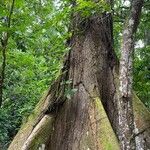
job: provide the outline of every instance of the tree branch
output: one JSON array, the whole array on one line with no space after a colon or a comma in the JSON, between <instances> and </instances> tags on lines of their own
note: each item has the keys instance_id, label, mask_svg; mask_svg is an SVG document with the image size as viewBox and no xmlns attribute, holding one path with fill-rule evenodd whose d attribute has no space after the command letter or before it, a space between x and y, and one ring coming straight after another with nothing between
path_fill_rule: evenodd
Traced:
<instances>
[{"instance_id":1,"label":"tree branch","mask_svg":"<svg viewBox=\"0 0 150 150\"><path fill-rule=\"evenodd\" d=\"M6 59L6 51L8 43L9 35L9 31L5 32L3 32L2 38L1 41L2 48L1 46L2 50L2 69L1 73L0 86L0 108L2 104L3 90L3 88L5 76ZM7 23L7 28L10 28L11 23L11 19L13 12L15 0L13 0L10 8L10 12L8 17L7 17L8 19L6 23Z\"/></svg>"}]
</instances>

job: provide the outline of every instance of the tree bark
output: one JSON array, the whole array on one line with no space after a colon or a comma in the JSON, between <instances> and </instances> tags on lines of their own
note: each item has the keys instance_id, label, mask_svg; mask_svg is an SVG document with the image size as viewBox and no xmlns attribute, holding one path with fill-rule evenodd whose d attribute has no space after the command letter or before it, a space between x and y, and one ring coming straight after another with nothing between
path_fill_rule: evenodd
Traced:
<instances>
[{"instance_id":1,"label":"tree bark","mask_svg":"<svg viewBox=\"0 0 150 150\"><path fill-rule=\"evenodd\" d=\"M134 150L136 148L136 144L134 136L134 121L132 101L132 78L133 62L132 64L133 59L134 41L134 35L136 32L139 22L140 15L144 0L133 0L129 17L127 20L123 33L123 39L121 51L120 70L119 74L120 84L119 91L120 89L120 96L118 102L118 118L119 126L118 135L119 139L121 142L121 149L124 150L128 150L132 149Z\"/></svg>"},{"instance_id":2,"label":"tree bark","mask_svg":"<svg viewBox=\"0 0 150 150\"><path fill-rule=\"evenodd\" d=\"M37 114L37 118L33 126L40 127L40 123L44 116L48 114L54 119L50 137L47 139L49 143L46 143L46 149L57 150L61 150L80 149L78 150L90 149L94 150L99 149L108 149L109 146L113 149L119 149L119 145L110 123L101 103L101 99L103 102L110 111L109 114L113 114L112 115L115 121L114 105L112 100L114 95L115 90L115 86L113 82L113 70L115 63L115 56L113 52L112 45L112 22L110 14L104 14L101 16L95 16L84 20L78 15L74 16L73 26L75 30L71 39L70 46L71 44L71 50L68 55L65 61L64 66L62 70L62 74L59 78L53 85L47 95L45 105L39 115ZM26 132L27 136L21 140L20 147L17 143L17 149L31 149L32 145L31 139L34 138L37 129L31 126L29 129L30 120L22 130L24 130L23 133ZM75 89L78 91L71 95L71 99L67 99L65 93L70 89ZM13 149L16 144L12 144L9 149ZM71 81L71 84L66 84L67 81ZM107 100L110 101L110 105L107 105ZM29 133L25 131L28 127Z\"/></svg>"},{"instance_id":3,"label":"tree bark","mask_svg":"<svg viewBox=\"0 0 150 150\"><path fill-rule=\"evenodd\" d=\"M117 135L118 127L118 113L117 106L119 91L119 81L118 76L119 68L118 61L113 50L112 18L110 14L103 13L101 16L97 15L84 19L78 14L73 15L73 24L74 30L73 35L70 41L71 50L66 57L60 77L53 84L44 97L39 103L33 113L22 127L7 150L34 150L38 149L55 150L119 150L120 148ZM149 136L148 131L150 121L149 114L150 114L139 101L135 96L134 99L136 123L139 135L135 135L138 137L142 135L145 141L144 145L148 149L148 140ZM138 105L143 109L144 115L138 108L136 111Z\"/></svg>"}]
</instances>

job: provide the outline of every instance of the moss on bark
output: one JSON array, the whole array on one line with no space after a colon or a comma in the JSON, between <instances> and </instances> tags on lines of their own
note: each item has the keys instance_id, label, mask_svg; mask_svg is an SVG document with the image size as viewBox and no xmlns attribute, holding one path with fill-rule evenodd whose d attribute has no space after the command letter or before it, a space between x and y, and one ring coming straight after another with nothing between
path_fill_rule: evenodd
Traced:
<instances>
[{"instance_id":1,"label":"moss on bark","mask_svg":"<svg viewBox=\"0 0 150 150\"><path fill-rule=\"evenodd\" d=\"M81 147L86 150L89 148L94 150L93 147L95 147L95 142L100 150L115 150L119 149L118 142L115 135L113 131L110 123L106 114L99 98L98 97L93 100L92 100L89 113L90 113L89 116L91 116L91 123L89 133L87 130L86 134L82 135L82 139L80 142L80 147ZM28 121L24 124L22 126L20 130L16 136L8 149L9 150L21 150L22 147L25 143L29 136L33 131L34 125L37 119L43 108L44 103L46 98L42 98L32 114L29 117ZM53 119L51 116L47 116L47 118L43 124L42 127L37 130L37 132L30 145L30 149L32 150L36 150L37 149L43 144L47 145L48 142L49 144L50 136L51 132L53 128ZM148 128L150 123L150 113L145 107L135 94L134 93L134 97L133 101L135 118L137 126L139 130L140 131L144 131L143 130ZM95 140L96 137L96 142Z\"/></svg>"},{"instance_id":2,"label":"moss on bark","mask_svg":"<svg viewBox=\"0 0 150 150\"><path fill-rule=\"evenodd\" d=\"M46 102L46 99L48 92L45 92L45 93L41 99L32 113L28 118L26 122L23 123L19 131L10 145L8 149L11 150L21 150L21 148L32 132L38 122L39 118L41 115L43 111L45 102ZM44 123L49 124L46 122L51 122L51 118L47 118L49 119ZM47 126L44 125L45 130L47 130ZM38 140L42 138L43 137L39 137L39 139L37 137L37 141Z\"/></svg>"}]
</instances>

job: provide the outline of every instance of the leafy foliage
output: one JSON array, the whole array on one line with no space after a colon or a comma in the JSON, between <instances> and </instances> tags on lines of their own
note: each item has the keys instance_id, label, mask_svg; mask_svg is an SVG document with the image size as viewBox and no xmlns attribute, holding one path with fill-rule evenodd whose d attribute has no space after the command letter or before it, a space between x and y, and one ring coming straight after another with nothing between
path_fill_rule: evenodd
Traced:
<instances>
[{"instance_id":1,"label":"leafy foliage","mask_svg":"<svg viewBox=\"0 0 150 150\"><path fill-rule=\"evenodd\" d=\"M7 47L7 61L5 75L5 83L4 88L3 103L2 107L0 111L0 138L2 149L6 149L6 148L18 130L23 120L29 115L38 101L40 97L42 92L48 87L55 78L58 73L61 66L63 55L68 50L65 44L66 40L69 35L67 31L67 26L69 23L69 9L67 8L56 10L56 8L52 2L43 1L41 2L37 0L35 1L29 1L31 0L24 1L15 1L15 6L13 11L13 15L11 21L11 27L9 30L10 34L9 41ZM8 31L8 30L3 22L3 18L9 13L9 9L7 9L7 5L11 1L4 1L7 2L0 5L0 10L4 13L0 13L0 38L4 32Z\"/></svg>"},{"instance_id":2,"label":"leafy foliage","mask_svg":"<svg viewBox=\"0 0 150 150\"><path fill-rule=\"evenodd\" d=\"M91 0L77 0L76 2L77 4L76 11L82 13L80 14L84 17L88 17L91 16L95 14L98 14L99 12L99 14L103 12L109 12L111 10L110 5L107 4L106 1L100 0L102 1L95 2Z\"/></svg>"},{"instance_id":3,"label":"leafy foliage","mask_svg":"<svg viewBox=\"0 0 150 150\"><path fill-rule=\"evenodd\" d=\"M135 57L134 70L134 88L138 96L139 96L146 106L150 108L150 52L149 54L150 50L150 46L146 46L146 47L138 49L136 53L137 57Z\"/></svg>"}]
</instances>

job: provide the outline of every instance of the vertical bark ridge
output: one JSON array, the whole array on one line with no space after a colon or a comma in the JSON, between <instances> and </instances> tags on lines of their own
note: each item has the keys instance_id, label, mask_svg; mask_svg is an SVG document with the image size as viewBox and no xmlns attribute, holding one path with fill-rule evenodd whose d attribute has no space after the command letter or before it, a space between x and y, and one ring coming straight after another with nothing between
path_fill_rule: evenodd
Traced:
<instances>
[{"instance_id":1,"label":"vertical bark ridge","mask_svg":"<svg viewBox=\"0 0 150 150\"><path fill-rule=\"evenodd\" d=\"M76 88L77 92L73 95L71 99L66 101L60 109L55 119L54 127L54 131L52 135L50 140L49 149L58 150L60 149L65 150L71 150L79 149L83 150L87 148L94 150L103 149L98 137L97 130L101 127L101 123L97 124L97 121L95 109L90 110L90 108L95 98L99 97L99 103L102 99L104 105L106 109L109 113L110 117L114 116L115 108L113 101L114 95L115 90L113 81L112 70L115 64L115 60L112 47L112 40L110 23L109 19L111 19L109 14L103 14L103 17L92 17L81 24L76 23L77 25L78 32L74 33L71 43L72 43L71 48L70 56L69 76L68 80L72 80L72 88ZM91 132L95 142L87 147L82 145L83 139L87 132ZM93 111L93 116L89 114L89 111ZM93 117L92 119L94 123L90 123L91 119L88 118ZM88 124L92 124L89 130ZM84 31L82 30L84 27Z\"/></svg>"}]
</instances>

